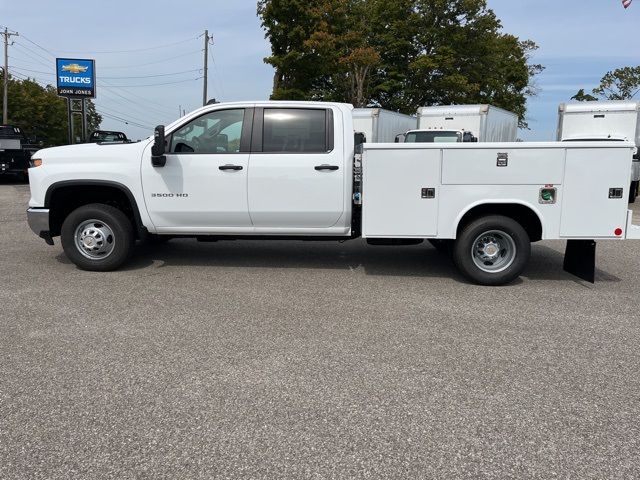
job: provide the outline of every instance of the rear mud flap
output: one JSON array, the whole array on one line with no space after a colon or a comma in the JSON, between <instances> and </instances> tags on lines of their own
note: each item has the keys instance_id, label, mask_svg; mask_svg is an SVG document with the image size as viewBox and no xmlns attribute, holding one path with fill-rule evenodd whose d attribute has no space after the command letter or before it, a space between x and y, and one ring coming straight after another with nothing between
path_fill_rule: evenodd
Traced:
<instances>
[{"instance_id":1,"label":"rear mud flap","mask_svg":"<svg viewBox=\"0 0 640 480\"><path fill-rule=\"evenodd\" d=\"M595 269L596 247L596 242L592 240L568 240L566 248L563 267L565 271L581 279L595 284Z\"/></svg>"}]
</instances>

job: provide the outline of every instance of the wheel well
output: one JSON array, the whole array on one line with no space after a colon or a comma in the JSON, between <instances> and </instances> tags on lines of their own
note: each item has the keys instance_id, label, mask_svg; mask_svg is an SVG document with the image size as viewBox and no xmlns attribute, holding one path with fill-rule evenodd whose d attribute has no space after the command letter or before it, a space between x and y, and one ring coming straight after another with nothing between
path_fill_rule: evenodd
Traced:
<instances>
[{"instance_id":1,"label":"wheel well","mask_svg":"<svg viewBox=\"0 0 640 480\"><path fill-rule=\"evenodd\" d=\"M466 212L460 221L457 228L457 237L463 228L472 221L480 217L490 215L502 215L511 218L521 224L529 236L530 239L533 243L542 239L542 225L539 217L532 209L524 205L516 204L484 204L475 207Z\"/></svg>"},{"instance_id":2,"label":"wheel well","mask_svg":"<svg viewBox=\"0 0 640 480\"><path fill-rule=\"evenodd\" d=\"M98 203L110 205L121 210L130 220L139 238L142 226L137 206L130 193L123 187L114 185L96 184L73 184L54 187L47 193L46 206L50 209L49 225L51 236L56 236L60 235L62 224L67 216L76 209L84 205Z\"/></svg>"}]
</instances>

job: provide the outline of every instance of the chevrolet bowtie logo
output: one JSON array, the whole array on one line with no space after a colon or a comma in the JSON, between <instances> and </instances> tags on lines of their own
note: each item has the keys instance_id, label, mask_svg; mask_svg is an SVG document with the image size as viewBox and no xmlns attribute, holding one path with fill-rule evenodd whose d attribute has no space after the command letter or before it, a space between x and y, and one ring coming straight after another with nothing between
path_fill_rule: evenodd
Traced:
<instances>
[{"instance_id":1,"label":"chevrolet bowtie logo","mask_svg":"<svg viewBox=\"0 0 640 480\"><path fill-rule=\"evenodd\" d=\"M62 67L62 71L70 72L75 74L79 73L83 73L87 71L88 67L89 66L82 66L76 63L72 64L63 65Z\"/></svg>"}]
</instances>

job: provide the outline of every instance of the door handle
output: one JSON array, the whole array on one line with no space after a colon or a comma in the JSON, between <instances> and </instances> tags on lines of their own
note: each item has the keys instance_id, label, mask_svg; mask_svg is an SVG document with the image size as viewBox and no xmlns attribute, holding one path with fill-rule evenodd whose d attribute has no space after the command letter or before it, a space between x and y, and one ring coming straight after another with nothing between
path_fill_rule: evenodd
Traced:
<instances>
[{"instance_id":1,"label":"door handle","mask_svg":"<svg viewBox=\"0 0 640 480\"><path fill-rule=\"evenodd\" d=\"M244 166L227 164L228 165L225 165L219 166L219 170L225 171L228 170L238 171L243 169L243 167Z\"/></svg>"},{"instance_id":2,"label":"door handle","mask_svg":"<svg viewBox=\"0 0 640 480\"><path fill-rule=\"evenodd\" d=\"M315 170L320 171L326 170L333 171L340 169L339 168L339 167L334 165L322 164L324 165L314 166Z\"/></svg>"}]
</instances>

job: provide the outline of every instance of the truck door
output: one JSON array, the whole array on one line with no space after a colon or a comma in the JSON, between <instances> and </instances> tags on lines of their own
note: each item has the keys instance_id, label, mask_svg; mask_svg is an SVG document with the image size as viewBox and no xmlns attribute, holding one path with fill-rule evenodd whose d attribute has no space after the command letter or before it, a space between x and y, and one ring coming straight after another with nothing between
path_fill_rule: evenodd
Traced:
<instances>
[{"instance_id":1,"label":"truck door","mask_svg":"<svg viewBox=\"0 0 640 480\"><path fill-rule=\"evenodd\" d=\"M247 199L247 174L249 155L250 137L253 109L236 108L211 111L189 121L170 134L167 139L168 150L165 167L152 167L150 160L144 160L142 168L142 178L146 204L153 223L160 231L179 232L181 228L189 231L200 230L204 232L218 227L251 227Z\"/></svg>"},{"instance_id":2,"label":"truck door","mask_svg":"<svg viewBox=\"0 0 640 480\"><path fill-rule=\"evenodd\" d=\"M301 228L327 228L336 224L344 212L345 171L343 151L335 145L332 110L325 108L255 108L254 123L248 181L249 212L254 227Z\"/></svg>"}]
</instances>

